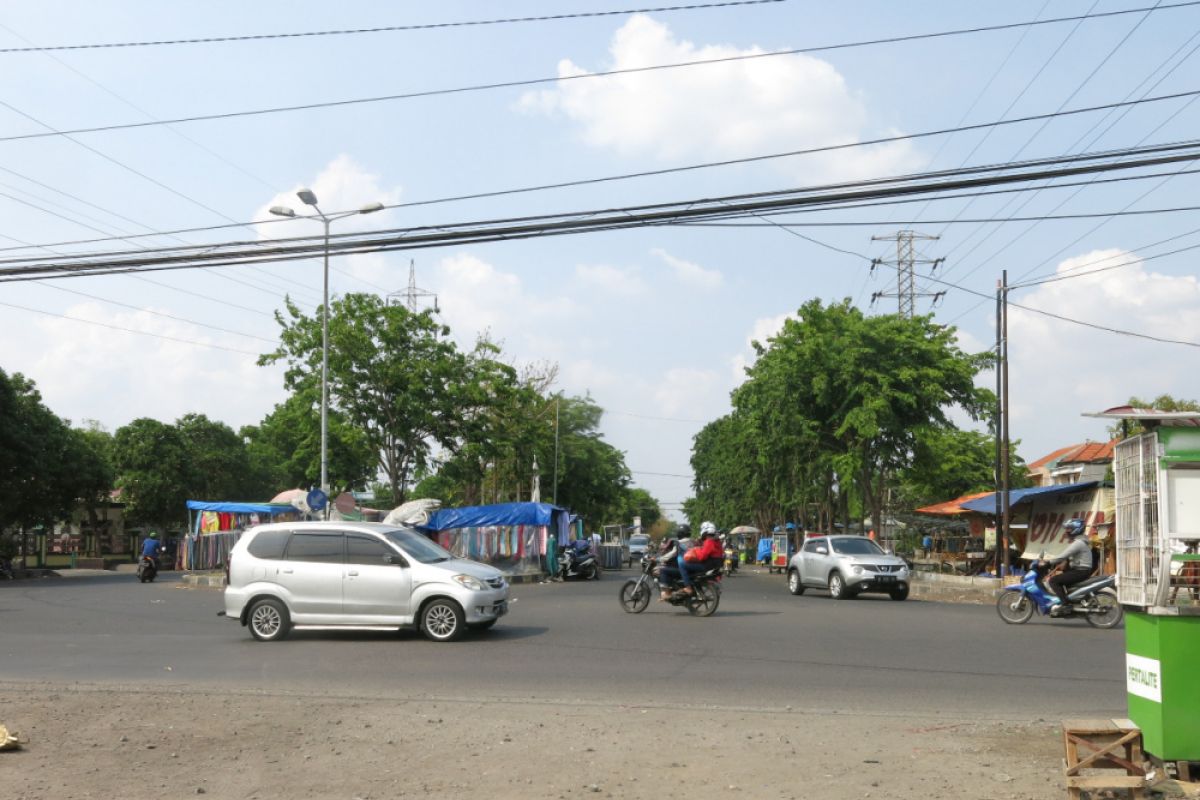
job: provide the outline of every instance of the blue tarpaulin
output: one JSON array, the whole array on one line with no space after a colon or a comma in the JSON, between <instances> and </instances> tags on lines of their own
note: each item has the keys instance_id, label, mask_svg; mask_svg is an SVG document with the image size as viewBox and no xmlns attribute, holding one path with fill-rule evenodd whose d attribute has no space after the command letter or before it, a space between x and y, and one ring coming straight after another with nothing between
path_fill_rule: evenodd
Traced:
<instances>
[{"instance_id":1,"label":"blue tarpaulin","mask_svg":"<svg viewBox=\"0 0 1200 800\"><path fill-rule=\"evenodd\" d=\"M1053 494L1077 492L1092 489L1100 485L1098 481L1037 487L1009 491L1009 504L1010 508L1025 502L1032 502L1034 498ZM959 506L963 509L992 515L996 514L997 493L992 493L982 497L965 502Z\"/></svg>"},{"instance_id":2,"label":"blue tarpaulin","mask_svg":"<svg viewBox=\"0 0 1200 800\"><path fill-rule=\"evenodd\" d=\"M431 515L429 521L421 527L427 530L436 531L486 526L508 526L523 525L550 526L555 513L564 515L564 526L566 518L566 510L549 504L528 502L500 504L470 507L441 509Z\"/></svg>"},{"instance_id":3,"label":"blue tarpaulin","mask_svg":"<svg viewBox=\"0 0 1200 800\"><path fill-rule=\"evenodd\" d=\"M195 511L207 511L223 513L244 514L264 514L270 516L293 513L298 513L297 509L289 504L244 503L232 502L212 502L188 500L187 505L188 510Z\"/></svg>"}]
</instances>

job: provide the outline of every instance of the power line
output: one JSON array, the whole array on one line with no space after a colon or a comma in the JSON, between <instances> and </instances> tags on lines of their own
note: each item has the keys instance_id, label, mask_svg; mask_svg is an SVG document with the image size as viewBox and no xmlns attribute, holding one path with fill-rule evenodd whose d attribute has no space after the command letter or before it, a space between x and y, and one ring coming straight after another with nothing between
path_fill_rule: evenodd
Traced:
<instances>
[{"instance_id":1,"label":"power line","mask_svg":"<svg viewBox=\"0 0 1200 800\"><path fill-rule=\"evenodd\" d=\"M76 128L53 132L38 132L0 137L0 142L49 137L57 135L74 135L228 119L331 108L532 86L571 81L761 59L851 48L1002 30L1033 25L1042 25L1148 11L1154 6L1103 13L930 33L816 47L799 48L761 53L753 53L709 59L583 73L572 75L516 80L352 99L319 102L138 122ZM1200 5L1200 0L1189 0L1181 3L1158 6L1159 11Z\"/></svg>"},{"instance_id":2,"label":"power line","mask_svg":"<svg viewBox=\"0 0 1200 800\"><path fill-rule=\"evenodd\" d=\"M876 227L892 225L939 224L1000 224L1012 222L1071 220L1200 211L1200 206L1185 206L1178 207L1054 215L1042 215L1018 217L1001 217L916 220L837 221L804 222L767 220L759 223L751 222L698 222L684 223L690 227L760 227L775 226L784 228L803 227L823 228L828 227ZM855 255L866 257L862 254L849 251L840 251Z\"/></svg>"},{"instance_id":3,"label":"power line","mask_svg":"<svg viewBox=\"0 0 1200 800\"><path fill-rule=\"evenodd\" d=\"M1185 92L1056 112L941 129L843 144L817 147L756 156L700 163L676 167L498 190L399 203L384 207L390 209L399 209L576 187L764 161L944 135L993 126L1013 125L1058 116L1076 115L1178 99L1200 97L1200 90ZM290 220L271 219L178 229L125 236L64 241L31 247L78 245L100 243L110 241L165 236L178 238L177 234L203 232L245 227L249 225L280 224ZM13 174L111 214L108 210L14 172ZM120 217L134 224L141 224L129 218ZM0 248L1 251L26 248Z\"/></svg>"},{"instance_id":4,"label":"power line","mask_svg":"<svg viewBox=\"0 0 1200 800\"><path fill-rule=\"evenodd\" d=\"M778 3L786 0L729 0L725 2L572 13L551 15L506 18L349 29L339 29L303 32L242 35L180 39L45 46L0 49L0 53L19 53L147 47L306 38L443 29L589 18L598 18L643 13L659 13Z\"/></svg>"},{"instance_id":5,"label":"power line","mask_svg":"<svg viewBox=\"0 0 1200 800\"><path fill-rule=\"evenodd\" d=\"M190 345L215 349L258 357L260 353L249 351L162 334L153 333L86 319L64 315L11 303L0 301L0 306L3 306L36 314L58 318L124 332L167 340Z\"/></svg>"},{"instance_id":6,"label":"power line","mask_svg":"<svg viewBox=\"0 0 1200 800\"><path fill-rule=\"evenodd\" d=\"M829 207L848 202L908 196L1138 168L1196 160L1198 142L1192 141L1102 153L1034 160L1022 164L1023 171L1014 171L1014 165L981 166L963 170L843 183L811 188L737 195L727 197L582 212L434 226L338 236L328 245L332 253L346 254L447 246L677 223L689 219L726 218L735 213L748 215L804 207ZM10 259L5 280L34 280L51 275L82 274L107 274L146 269L192 268L204 265L250 264L308 258L324 249L324 242L310 237L272 247L246 242L186 248L166 248L152 255L142 252L107 254L102 260L87 256L66 256L31 264L29 259Z\"/></svg>"}]
</instances>

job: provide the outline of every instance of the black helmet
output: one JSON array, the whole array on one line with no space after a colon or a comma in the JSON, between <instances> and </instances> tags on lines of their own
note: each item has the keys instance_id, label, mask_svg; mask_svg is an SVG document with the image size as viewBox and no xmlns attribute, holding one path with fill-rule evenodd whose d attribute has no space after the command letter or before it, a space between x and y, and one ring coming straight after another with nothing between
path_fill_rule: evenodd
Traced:
<instances>
[{"instance_id":1,"label":"black helmet","mask_svg":"<svg viewBox=\"0 0 1200 800\"><path fill-rule=\"evenodd\" d=\"M1071 537L1079 536L1085 533L1085 526L1082 520L1077 518L1073 518L1066 521L1063 526L1066 534Z\"/></svg>"},{"instance_id":2,"label":"black helmet","mask_svg":"<svg viewBox=\"0 0 1200 800\"><path fill-rule=\"evenodd\" d=\"M691 534L691 529L689 524L685 522L678 525L676 532L677 538L690 538Z\"/></svg>"}]
</instances>

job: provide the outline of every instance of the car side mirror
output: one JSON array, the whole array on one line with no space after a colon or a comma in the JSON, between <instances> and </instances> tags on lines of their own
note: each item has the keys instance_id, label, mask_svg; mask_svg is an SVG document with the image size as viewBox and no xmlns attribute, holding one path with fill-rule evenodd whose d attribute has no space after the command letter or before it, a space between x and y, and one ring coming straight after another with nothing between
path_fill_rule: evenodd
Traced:
<instances>
[{"instance_id":1,"label":"car side mirror","mask_svg":"<svg viewBox=\"0 0 1200 800\"><path fill-rule=\"evenodd\" d=\"M824 547L817 547L815 551L817 554L824 555L828 555L828 549Z\"/></svg>"}]
</instances>

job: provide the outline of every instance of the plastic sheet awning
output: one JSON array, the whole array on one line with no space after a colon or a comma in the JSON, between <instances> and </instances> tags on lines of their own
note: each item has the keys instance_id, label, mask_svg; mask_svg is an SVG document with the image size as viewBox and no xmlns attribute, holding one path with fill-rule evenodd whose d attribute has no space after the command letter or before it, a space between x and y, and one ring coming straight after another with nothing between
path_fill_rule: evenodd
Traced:
<instances>
[{"instance_id":1,"label":"plastic sheet awning","mask_svg":"<svg viewBox=\"0 0 1200 800\"><path fill-rule=\"evenodd\" d=\"M207 511L223 513L246 514L263 514L271 516L292 513L298 513L296 507L288 504L251 503L229 502L212 502L192 500L187 500L187 508L191 511Z\"/></svg>"},{"instance_id":2,"label":"plastic sheet awning","mask_svg":"<svg viewBox=\"0 0 1200 800\"><path fill-rule=\"evenodd\" d=\"M1009 491L1009 507L1011 508L1022 503L1031 503L1037 498L1063 493L1072 493L1097 488L1100 484L1099 480L1079 483L1055 485L1013 490ZM977 512L992 515L996 514L997 494L993 492L978 498L959 504L963 510Z\"/></svg>"},{"instance_id":3,"label":"plastic sheet awning","mask_svg":"<svg viewBox=\"0 0 1200 800\"><path fill-rule=\"evenodd\" d=\"M525 525L550 526L556 515L561 515L565 526L567 511L551 504L539 503L508 503L460 508L443 508L432 514L427 523L420 527L425 530L436 531L487 526L502 526Z\"/></svg>"}]
</instances>

